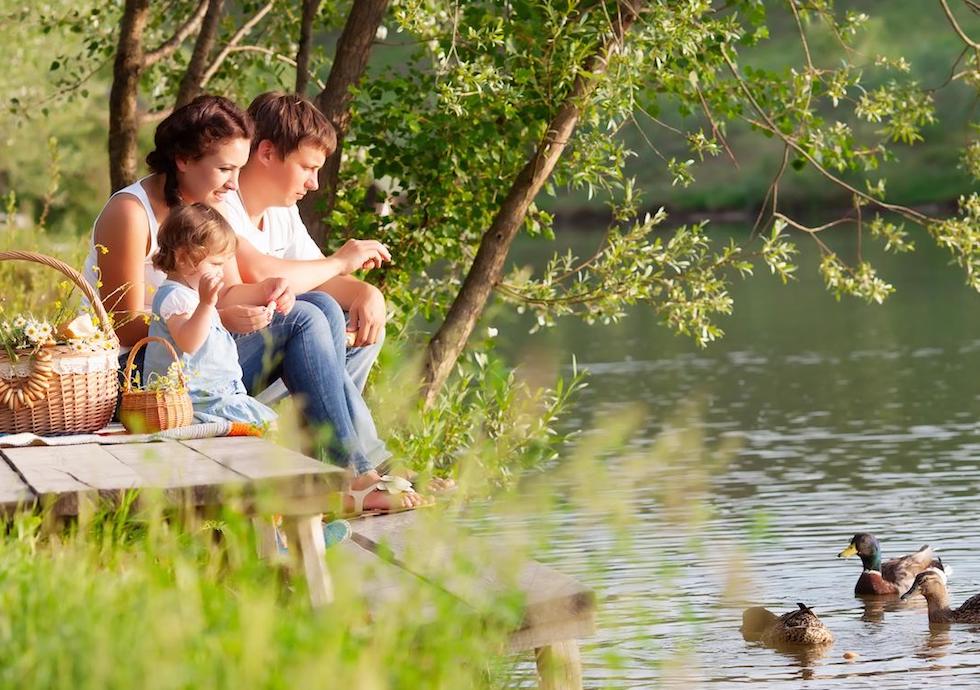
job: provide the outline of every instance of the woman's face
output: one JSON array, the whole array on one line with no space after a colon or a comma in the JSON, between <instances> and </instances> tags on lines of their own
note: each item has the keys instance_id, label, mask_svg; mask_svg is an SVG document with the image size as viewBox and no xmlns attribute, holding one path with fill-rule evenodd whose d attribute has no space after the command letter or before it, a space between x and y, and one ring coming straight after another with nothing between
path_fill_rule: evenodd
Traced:
<instances>
[{"instance_id":1,"label":"woman's face","mask_svg":"<svg viewBox=\"0 0 980 690\"><path fill-rule=\"evenodd\" d=\"M248 160L251 142L243 137L223 141L214 146L205 156L197 159L176 159L181 194L185 203L201 202L210 205L221 203L226 193L238 189L238 173Z\"/></svg>"}]
</instances>

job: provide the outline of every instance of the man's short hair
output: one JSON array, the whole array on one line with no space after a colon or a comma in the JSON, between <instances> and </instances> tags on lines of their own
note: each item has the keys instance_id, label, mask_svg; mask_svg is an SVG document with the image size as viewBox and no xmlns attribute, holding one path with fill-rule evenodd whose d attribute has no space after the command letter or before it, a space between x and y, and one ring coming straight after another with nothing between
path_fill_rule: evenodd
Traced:
<instances>
[{"instance_id":1,"label":"man's short hair","mask_svg":"<svg viewBox=\"0 0 980 690\"><path fill-rule=\"evenodd\" d=\"M310 101L299 95L281 92L266 92L256 97L248 107L248 112L255 124L255 134L252 144L253 152L263 139L272 142L280 156L284 158L303 144L309 144L320 148L328 156L334 152L337 146L337 139L335 129L326 117Z\"/></svg>"}]
</instances>

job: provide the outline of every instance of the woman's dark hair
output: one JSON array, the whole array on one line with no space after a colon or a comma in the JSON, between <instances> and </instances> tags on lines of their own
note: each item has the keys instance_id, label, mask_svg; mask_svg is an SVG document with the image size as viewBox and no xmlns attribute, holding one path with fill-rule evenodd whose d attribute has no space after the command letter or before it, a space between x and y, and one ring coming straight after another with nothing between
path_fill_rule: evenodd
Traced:
<instances>
[{"instance_id":1,"label":"woman's dark hair","mask_svg":"<svg viewBox=\"0 0 980 690\"><path fill-rule=\"evenodd\" d=\"M158 125L154 137L155 148L146 156L146 161L152 172L165 175L164 194L166 202L171 207L182 203L178 186L176 161L178 157L197 160L205 156L220 142L230 139L242 138L251 140L254 132L254 127L250 116L230 100L220 96L201 95L186 105L175 110Z\"/></svg>"}]
</instances>

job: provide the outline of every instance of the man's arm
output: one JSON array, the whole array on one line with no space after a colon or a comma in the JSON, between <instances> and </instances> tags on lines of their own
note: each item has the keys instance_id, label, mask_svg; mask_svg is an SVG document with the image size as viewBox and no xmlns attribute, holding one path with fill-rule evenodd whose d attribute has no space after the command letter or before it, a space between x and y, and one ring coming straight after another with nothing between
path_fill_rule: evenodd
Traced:
<instances>
[{"instance_id":1,"label":"man's arm","mask_svg":"<svg viewBox=\"0 0 980 690\"><path fill-rule=\"evenodd\" d=\"M363 268L377 267L390 259L390 255L381 243L373 240L349 240L336 252L330 256L317 259L303 259L299 260L281 259L263 254L244 238L239 237L236 258L241 277L247 283L257 283L273 277L283 277L296 294L310 291L335 278Z\"/></svg>"}]
</instances>

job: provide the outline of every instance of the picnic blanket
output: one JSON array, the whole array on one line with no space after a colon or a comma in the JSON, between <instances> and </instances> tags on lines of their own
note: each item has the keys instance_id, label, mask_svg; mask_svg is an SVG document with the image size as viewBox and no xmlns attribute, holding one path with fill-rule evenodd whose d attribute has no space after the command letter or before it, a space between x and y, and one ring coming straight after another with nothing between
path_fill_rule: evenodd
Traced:
<instances>
[{"instance_id":1,"label":"picnic blanket","mask_svg":"<svg viewBox=\"0 0 980 690\"><path fill-rule=\"evenodd\" d=\"M0 435L0 447L55 446L90 444L110 445L151 442L167 440L186 440L228 436L263 436L263 430L253 425L228 421L205 422L153 433L139 434L129 434L120 423L112 423L96 433L55 436L41 436L30 433Z\"/></svg>"}]
</instances>

